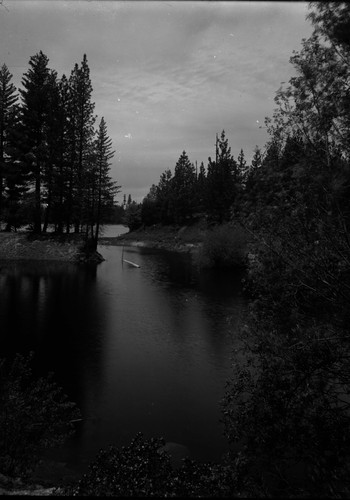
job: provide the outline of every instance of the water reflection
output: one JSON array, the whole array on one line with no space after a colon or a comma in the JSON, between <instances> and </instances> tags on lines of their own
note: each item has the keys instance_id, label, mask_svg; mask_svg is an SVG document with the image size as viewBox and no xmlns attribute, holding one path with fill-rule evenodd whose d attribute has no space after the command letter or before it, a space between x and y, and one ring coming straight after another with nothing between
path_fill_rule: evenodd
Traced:
<instances>
[{"instance_id":1,"label":"water reflection","mask_svg":"<svg viewBox=\"0 0 350 500\"><path fill-rule=\"evenodd\" d=\"M101 310L103 304L96 293L96 267L79 268L77 265L57 262L18 261L1 263L0 288L1 356L6 356L18 352L35 351L35 367L38 373L46 373L51 370L55 371L56 377L72 398L82 404L81 397L85 392L78 389L86 386L91 372L81 363L83 350L90 344L89 353L93 348L96 367L94 377L98 377L98 372L101 365L98 361L99 348L95 345L104 343L100 340L105 328L92 328L98 317L100 321L105 316Z\"/></svg>"},{"instance_id":2,"label":"water reflection","mask_svg":"<svg viewBox=\"0 0 350 500\"><path fill-rule=\"evenodd\" d=\"M163 436L166 440L186 445L194 457L206 460L218 459L227 447L219 422L218 401L221 397L230 366L230 356L237 320L244 307L238 274L198 272L189 256L125 247L124 257L141 265L138 269L122 264L122 247L103 246L99 249L107 260L95 268L65 264L22 263L6 264L0 272L0 319L2 327L0 341L1 355L17 351L35 350L38 371L53 370L69 395L80 405L84 418L77 434L62 450L60 459L77 464L86 464L101 448L110 444L125 445L140 430L147 436Z\"/></svg>"}]
</instances>

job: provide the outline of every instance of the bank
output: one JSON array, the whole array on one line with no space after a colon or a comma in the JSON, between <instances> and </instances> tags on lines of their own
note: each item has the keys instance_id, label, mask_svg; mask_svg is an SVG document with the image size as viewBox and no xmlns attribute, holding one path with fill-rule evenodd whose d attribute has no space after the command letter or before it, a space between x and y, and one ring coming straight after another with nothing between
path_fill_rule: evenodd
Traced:
<instances>
[{"instance_id":1,"label":"bank","mask_svg":"<svg viewBox=\"0 0 350 500\"><path fill-rule=\"evenodd\" d=\"M156 225L144 227L128 232L116 237L101 237L99 243L103 245L123 245L161 249L170 251L198 253L209 230L203 222L190 225L170 225L168 226Z\"/></svg>"},{"instance_id":2,"label":"bank","mask_svg":"<svg viewBox=\"0 0 350 500\"><path fill-rule=\"evenodd\" d=\"M175 252L188 253L194 257L194 261L201 267L225 267L244 268L248 265L251 255L249 234L242 228L231 223L226 223L219 225L208 225L207 221L203 220L192 224L179 226L173 225L166 226L156 225L144 227L113 237L101 237L99 241L100 245L122 245L151 248Z\"/></svg>"},{"instance_id":3,"label":"bank","mask_svg":"<svg viewBox=\"0 0 350 500\"><path fill-rule=\"evenodd\" d=\"M50 233L41 234L37 235L31 232L0 232L0 260L4 261L9 260L35 260L56 261L77 263L94 262L98 263L104 260L102 256L97 252L88 252L85 248L85 241L84 236L79 234L57 235Z\"/></svg>"}]
</instances>

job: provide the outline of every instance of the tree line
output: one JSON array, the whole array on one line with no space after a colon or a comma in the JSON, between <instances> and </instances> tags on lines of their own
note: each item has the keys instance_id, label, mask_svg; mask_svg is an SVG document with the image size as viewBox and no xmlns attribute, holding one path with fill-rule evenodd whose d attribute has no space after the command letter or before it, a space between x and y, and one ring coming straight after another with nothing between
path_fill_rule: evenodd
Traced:
<instances>
[{"instance_id":1,"label":"tree line","mask_svg":"<svg viewBox=\"0 0 350 500\"><path fill-rule=\"evenodd\" d=\"M237 198L251 178L255 169L261 166L263 159L262 151L256 146L251 164L247 164L242 148L236 160L232 154L224 129L220 136L216 135L216 144L215 159L209 157L207 168L202 161L200 166L191 162L186 152L182 152L176 164L173 172L167 168L161 175L157 185L153 184L141 203L132 202L127 204L126 209L125 220L131 230L142 226L149 226L155 224L176 224L191 223L199 218L205 218L211 224L221 224L230 220L232 206Z\"/></svg>"},{"instance_id":2,"label":"tree line","mask_svg":"<svg viewBox=\"0 0 350 500\"><path fill-rule=\"evenodd\" d=\"M68 78L64 75L59 79L56 71L49 68L47 56L41 51L29 59L29 68L22 78L22 87L18 92L12 82L12 76L5 63L0 70L0 218L7 231L28 223L35 233L46 232L50 223L57 233L83 232L93 241L97 242L101 222L113 210L114 196L120 189L110 176L110 166L114 153L103 116L96 127L90 72L86 55L79 66L76 62Z\"/></svg>"}]
</instances>

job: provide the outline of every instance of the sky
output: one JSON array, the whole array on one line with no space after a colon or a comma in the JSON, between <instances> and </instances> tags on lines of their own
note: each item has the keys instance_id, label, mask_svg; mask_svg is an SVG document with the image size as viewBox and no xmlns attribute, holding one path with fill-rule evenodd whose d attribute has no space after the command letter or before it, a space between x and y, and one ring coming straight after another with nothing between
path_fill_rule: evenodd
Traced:
<instances>
[{"instance_id":1,"label":"sky","mask_svg":"<svg viewBox=\"0 0 350 500\"><path fill-rule=\"evenodd\" d=\"M111 175L122 188L116 199L120 204L125 194L140 203L153 184L158 184L160 176L167 168L173 172L177 161L184 149L192 162L207 165L209 156L215 157L215 137L224 129L234 158L243 149L247 161L251 159L255 146L263 148L268 139L263 119L273 114L275 94L282 82L288 82L295 72L289 61L293 50L300 51L302 39L311 36L312 26L305 18L308 11L308 2L226 1L68 0L0 0L0 65L6 64L13 76L12 82L19 89L30 58L41 50L49 59L49 67L68 78L76 62L80 64L86 53L93 87L92 100L95 104L96 124L104 117L115 152L111 167Z\"/></svg>"}]
</instances>

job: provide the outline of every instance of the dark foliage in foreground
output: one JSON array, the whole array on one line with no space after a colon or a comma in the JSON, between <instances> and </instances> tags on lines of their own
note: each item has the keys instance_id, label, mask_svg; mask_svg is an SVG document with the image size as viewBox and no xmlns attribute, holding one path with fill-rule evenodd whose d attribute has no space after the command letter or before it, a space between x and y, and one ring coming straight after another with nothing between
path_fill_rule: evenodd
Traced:
<instances>
[{"instance_id":1,"label":"dark foliage in foreground","mask_svg":"<svg viewBox=\"0 0 350 500\"><path fill-rule=\"evenodd\" d=\"M173 497L232 496L235 477L231 476L230 467L215 464L199 463L188 458L183 460L183 465L175 471L172 467L168 453L162 450L166 442L160 438L145 439L140 432L131 442L129 446L118 449L111 447L107 450L101 450L95 461L90 465L88 473L84 475L77 486L66 490L66 495L93 496L139 497Z\"/></svg>"},{"instance_id":2,"label":"dark foliage in foreground","mask_svg":"<svg viewBox=\"0 0 350 500\"><path fill-rule=\"evenodd\" d=\"M74 430L72 421L80 417L80 413L75 404L68 401L62 390L52 379L52 375L40 378L34 377L31 367L32 355L27 357L17 354L12 362L4 359L0 360L0 472L12 476L25 476L32 471L38 461L40 452L45 448L62 443Z\"/></svg>"}]
</instances>

